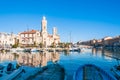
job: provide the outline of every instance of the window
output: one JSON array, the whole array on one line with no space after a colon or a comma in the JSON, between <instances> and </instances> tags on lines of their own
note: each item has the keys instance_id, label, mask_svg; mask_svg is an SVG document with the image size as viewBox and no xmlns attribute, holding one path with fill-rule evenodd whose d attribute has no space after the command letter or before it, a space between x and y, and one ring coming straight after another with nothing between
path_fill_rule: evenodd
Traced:
<instances>
[{"instance_id":1,"label":"window","mask_svg":"<svg viewBox=\"0 0 120 80\"><path fill-rule=\"evenodd\" d=\"M29 34L29 37L32 37L32 34Z\"/></svg>"},{"instance_id":2,"label":"window","mask_svg":"<svg viewBox=\"0 0 120 80\"><path fill-rule=\"evenodd\" d=\"M24 37L24 34L21 34L21 37Z\"/></svg>"},{"instance_id":3,"label":"window","mask_svg":"<svg viewBox=\"0 0 120 80\"><path fill-rule=\"evenodd\" d=\"M28 34L25 34L25 37L28 37Z\"/></svg>"}]
</instances>

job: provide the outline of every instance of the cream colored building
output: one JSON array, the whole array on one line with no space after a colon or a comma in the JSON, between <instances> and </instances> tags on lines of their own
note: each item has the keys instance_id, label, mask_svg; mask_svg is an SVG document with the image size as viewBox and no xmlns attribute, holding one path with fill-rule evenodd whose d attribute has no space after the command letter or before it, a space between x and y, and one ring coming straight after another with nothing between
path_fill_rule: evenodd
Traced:
<instances>
[{"instance_id":1,"label":"cream colored building","mask_svg":"<svg viewBox=\"0 0 120 80\"><path fill-rule=\"evenodd\" d=\"M105 45L109 45L109 40L113 39L113 38L108 36L108 37L103 38L104 42L103 40L104 44Z\"/></svg>"},{"instance_id":2,"label":"cream colored building","mask_svg":"<svg viewBox=\"0 0 120 80\"><path fill-rule=\"evenodd\" d=\"M5 48L12 47L10 46L15 44L15 39L16 35L12 33L11 34L5 33L0 33L0 48Z\"/></svg>"},{"instance_id":3,"label":"cream colored building","mask_svg":"<svg viewBox=\"0 0 120 80\"><path fill-rule=\"evenodd\" d=\"M19 39L18 37L19 41L19 44L23 46L28 46L38 44L41 42L41 35L39 31L35 30L28 30L30 31L26 31L19 33Z\"/></svg>"},{"instance_id":4,"label":"cream colored building","mask_svg":"<svg viewBox=\"0 0 120 80\"><path fill-rule=\"evenodd\" d=\"M45 46L43 47L47 47L53 45L51 44L57 45L60 41L60 37L57 33L57 30L54 26L53 30L53 34L49 34L47 30L47 21L45 16L43 16L41 23L41 31L33 30L26 31L19 33L19 44L24 45L33 45L34 44L39 45L41 43Z\"/></svg>"},{"instance_id":5,"label":"cream colored building","mask_svg":"<svg viewBox=\"0 0 120 80\"><path fill-rule=\"evenodd\" d=\"M60 37L57 33L57 28L54 27L53 30L53 34L51 36L47 31L47 21L45 17L44 15L41 23L41 29L42 27L41 31L42 39L42 43L43 43L45 47L50 46L53 42L56 46L60 41Z\"/></svg>"},{"instance_id":6,"label":"cream colored building","mask_svg":"<svg viewBox=\"0 0 120 80\"><path fill-rule=\"evenodd\" d=\"M114 38L107 36L109 37L105 37L104 40L109 40Z\"/></svg>"}]
</instances>

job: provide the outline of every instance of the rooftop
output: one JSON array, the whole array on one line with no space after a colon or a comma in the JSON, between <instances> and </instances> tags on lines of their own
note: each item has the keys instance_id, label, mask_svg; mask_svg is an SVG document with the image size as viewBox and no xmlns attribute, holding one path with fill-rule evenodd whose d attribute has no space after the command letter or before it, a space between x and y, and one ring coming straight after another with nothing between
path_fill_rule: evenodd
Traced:
<instances>
[{"instance_id":1,"label":"rooftop","mask_svg":"<svg viewBox=\"0 0 120 80\"><path fill-rule=\"evenodd\" d=\"M29 30L31 31L26 31L19 33L22 34L34 34L38 31L34 30Z\"/></svg>"}]
</instances>

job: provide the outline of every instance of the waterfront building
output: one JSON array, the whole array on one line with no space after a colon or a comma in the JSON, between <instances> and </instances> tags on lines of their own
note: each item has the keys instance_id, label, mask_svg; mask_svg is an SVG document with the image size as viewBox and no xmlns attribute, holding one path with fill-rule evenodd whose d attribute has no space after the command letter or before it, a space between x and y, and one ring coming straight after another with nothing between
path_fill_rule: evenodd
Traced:
<instances>
[{"instance_id":1,"label":"waterfront building","mask_svg":"<svg viewBox=\"0 0 120 80\"><path fill-rule=\"evenodd\" d=\"M112 39L112 37L108 37L110 36L103 38L103 45L106 46L110 45L109 39L110 41Z\"/></svg>"},{"instance_id":2,"label":"waterfront building","mask_svg":"<svg viewBox=\"0 0 120 80\"><path fill-rule=\"evenodd\" d=\"M89 45L97 47L120 47L120 36L116 36L116 37L111 38L113 37L107 37L100 39L96 40L98 39L95 40L95 39L88 41L84 41L78 44L87 45Z\"/></svg>"},{"instance_id":3,"label":"waterfront building","mask_svg":"<svg viewBox=\"0 0 120 80\"><path fill-rule=\"evenodd\" d=\"M20 43L23 47L24 44L24 46L29 45L34 45L34 44L38 46L40 44L41 44L45 47L48 47L52 45L52 44L57 45L60 41L60 37L57 33L57 29L55 26L53 29L53 34L49 34L47 30L47 21L45 16L43 16L41 23L41 31L34 30L30 30L19 33L19 45Z\"/></svg>"},{"instance_id":4,"label":"waterfront building","mask_svg":"<svg viewBox=\"0 0 120 80\"><path fill-rule=\"evenodd\" d=\"M13 45L15 44L15 39L16 35L12 33L10 34L6 33L2 33L1 31L0 36L0 48L9 48Z\"/></svg>"},{"instance_id":5,"label":"waterfront building","mask_svg":"<svg viewBox=\"0 0 120 80\"><path fill-rule=\"evenodd\" d=\"M120 37L118 36L116 37L115 37L111 39L107 40L109 46L120 46Z\"/></svg>"},{"instance_id":6,"label":"waterfront building","mask_svg":"<svg viewBox=\"0 0 120 80\"><path fill-rule=\"evenodd\" d=\"M41 35L39 31L35 30L27 30L29 31L25 31L18 34L19 36L18 40L19 38L19 44L22 46L30 46L39 44L41 41Z\"/></svg>"},{"instance_id":7,"label":"waterfront building","mask_svg":"<svg viewBox=\"0 0 120 80\"><path fill-rule=\"evenodd\" d=\"M47 32L47 21L45 16L44 15L41 23L41 29L42 27L41 31L42 39L42 44L46 47L47 47L53 44L57 45L60 41L60 38L58 34L57 33L57 28L54 27L53 30L53 34L52 35Z\"/></svg>"},{"instance_id":8,"label":"waterfront building","mask_svg":"<svg viewBox=\"0 0 120 80\"><path fill-rule=\"evenodd\" d=\"M109 40L113 38L109 36L106 37L102 39L105 41L106 40Z\"/></svg>"}]
</instances>

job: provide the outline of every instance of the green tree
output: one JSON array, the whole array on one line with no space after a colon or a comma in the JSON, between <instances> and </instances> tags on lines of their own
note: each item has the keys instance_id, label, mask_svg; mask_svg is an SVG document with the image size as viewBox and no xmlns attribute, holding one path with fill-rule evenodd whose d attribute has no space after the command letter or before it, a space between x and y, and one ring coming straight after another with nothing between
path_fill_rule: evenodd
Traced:
<instances>
[{"instance_id":1,"label":"green tree","mask_svg":"<svg viewBox=\"0 0 120 80\"><path fill-rule=\"evenodd\" d=\"M36 42L34 42L33 47L34 47L38 46L36 44Z\"/></svg>"},{"instance_id":2,"label":"green tree","mask_svg":"<svg viewBox=\"0 0 120 80\"><path fill-rule=\"evenodd\" d=\"M17 48L18 47L18 43L17 43L13 45L12 44L12 48Z\"/></svg>"},{"instance_id":3,"label":"green tree","mask_svg":"<svg viewBox=\"0 0 120 80\"><path fill-rule=\"evenodd\" d=\"M39 46L41 48L43 48L43 43L40 43Z\"/></svg>"},{"instance_id":4,"label":"green tree","mask_svg":"<svg viewBox=\"0 0 120 80\"><path fill-rule=\"evenodd\" d=\"M54 42L53 42L50 47L53 48L57 47L56 46Z\"/></svg>"}]
</instances>

